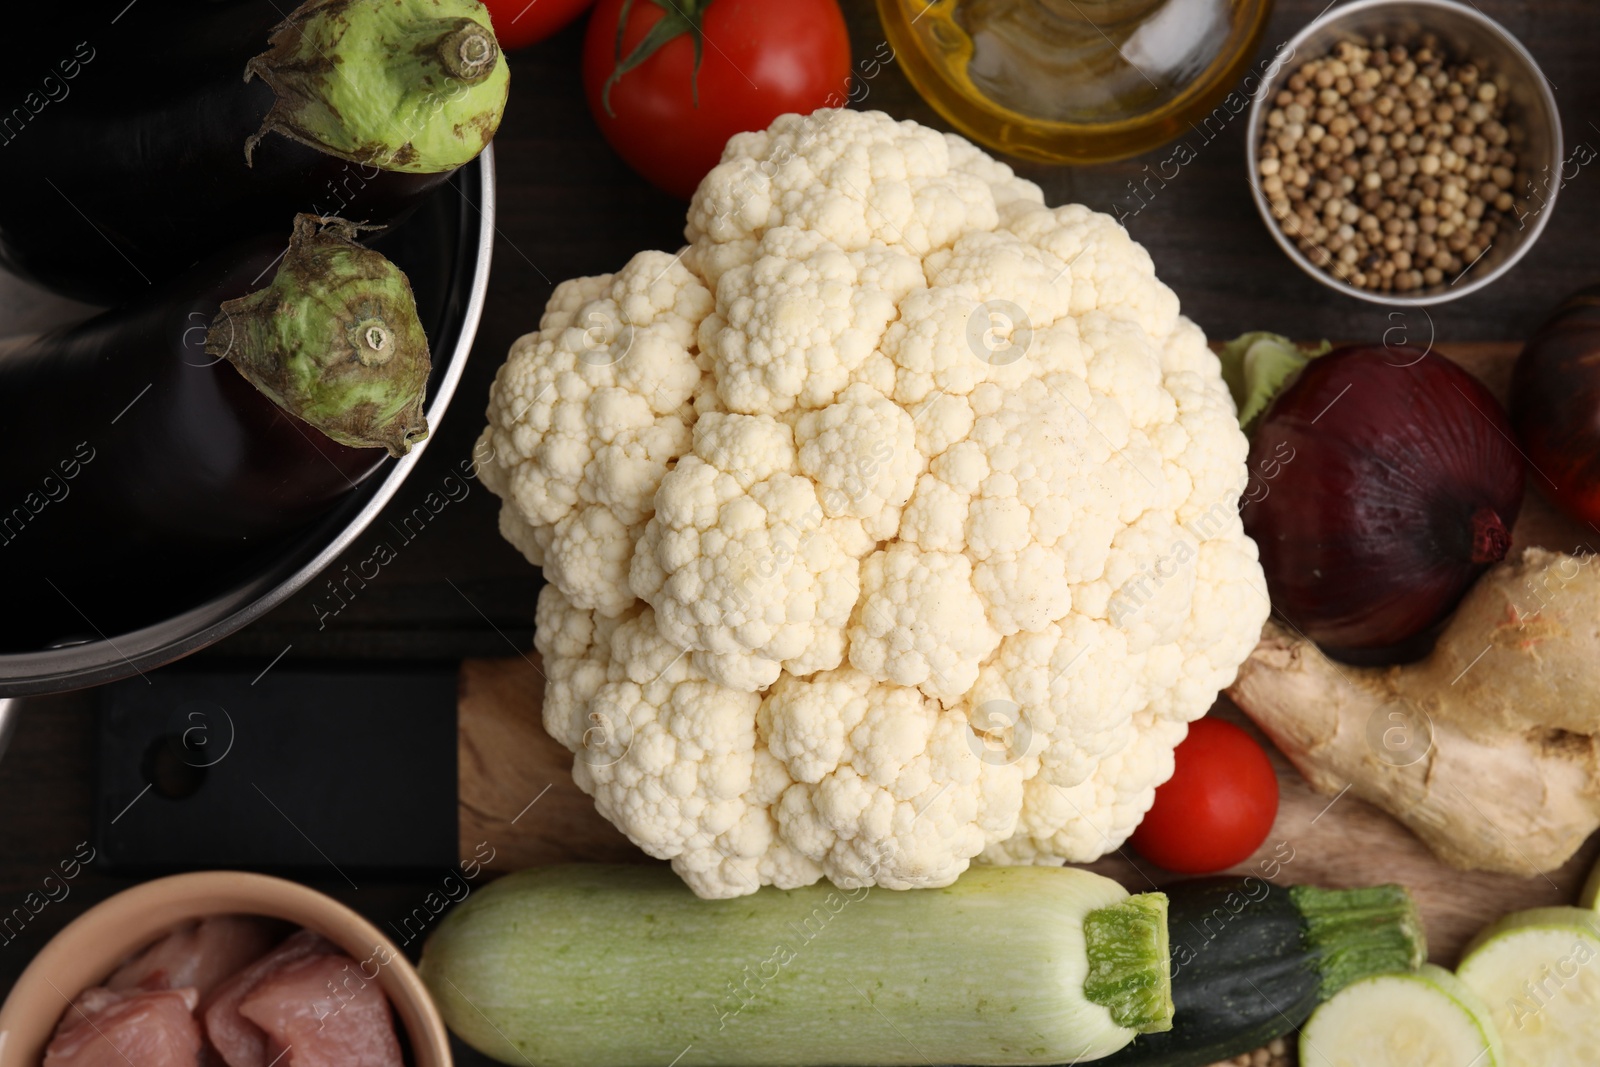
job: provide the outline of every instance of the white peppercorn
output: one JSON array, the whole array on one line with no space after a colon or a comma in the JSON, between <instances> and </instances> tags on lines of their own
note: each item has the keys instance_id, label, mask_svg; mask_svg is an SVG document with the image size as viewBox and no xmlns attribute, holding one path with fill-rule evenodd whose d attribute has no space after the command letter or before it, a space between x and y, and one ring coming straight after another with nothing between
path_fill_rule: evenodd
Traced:
<instances>
[{"instance_id":1,"label":"white peppercorn","mask_svg":"<svg viewBox=\"0 0 1600 1067\"><path fill-rule=\"evenodd\" d=\"M1502 111L1509 81L1502 75L1487 76L1473 63L1453 63L1432 34L1411 44L1340 42L1331 54L1302 64L1273 98L1257 172L1272 215L1311 261L1352 285L1375 290L1415 290L1452 280L1486 252L1516 200L1510 190L1517 181L1517 161Z\"/></svg>"}]
</instances>

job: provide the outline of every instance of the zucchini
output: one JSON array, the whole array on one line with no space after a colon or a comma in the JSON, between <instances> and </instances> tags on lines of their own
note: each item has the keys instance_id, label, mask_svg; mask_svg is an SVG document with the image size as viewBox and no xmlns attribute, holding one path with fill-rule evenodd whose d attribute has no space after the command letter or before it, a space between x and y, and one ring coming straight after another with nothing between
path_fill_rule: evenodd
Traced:
<instances>
[{"instance_id":1,"label":"zucchini","mask_svg":"<svg viewBox=\"0 0 1600 1067\"><path fill-rule=\"evenodd\" d=\"M1105 1063L1110 1067L1200 1067L1255 1049L1301 1024L1319 1004L1353 981L1382 972L1414 970L1426 957L1425 935L1414 902L1402 886L1331 890L1307 886L1283 888L1256 876L1198 878L1167 885L1175 1015L1170 1032L1142 1035Z\"/></svg>"},{"instance_id":2,"label":"zucchini","mask_svg":"<svg viewBox=\"0 0 1600 1067\"><path fill-rule=\"evenodd\" d=\"M1484 930L1468 945L1458 969L1459 978L1486 1002L1505 1045L1505 1063L1512 1067L1576 1067L1595 1063L1600 1042L1600 917L1591 908L1545 907L1509 914Z\"/></svg>"},{"instance_id":3,"label":"zucchini","mask_svg":"<svg viewBox=\"0 0 1600 1067\"><path fill-rule=\"evenodd\" d=\"M949 888L925 890L837 889L825 883L788 891L769 888L732 900L700 900L666 867L574 865L529 869L495 882L448 915L425 946L420 969L446 1022L467 1044L505 1063L546 1067L638 1067L642 1064L767 1065L1051 1064L1102 1057L1125 1045L1137 1032L1171 1024L1165 897L1158 893L1133 896L1108 878L1068 867L975 867Z\"/></svg>"},{"instance_id":4,"label":"zucchini","mask_svg":"<svg viewBox=\"0 0 1600 1067\"><path fill-rule=\"evenodd\" d=\"M1370 977L1351 984L1315 1011L1300 1035L1300 1067L1500 1067L1507 1062L1487 1005L1455 976L1438 966L1423 965L1417 972ZM1558 1061L1542 1061L1553 1067Z\"/></svg>"}]
</instances>

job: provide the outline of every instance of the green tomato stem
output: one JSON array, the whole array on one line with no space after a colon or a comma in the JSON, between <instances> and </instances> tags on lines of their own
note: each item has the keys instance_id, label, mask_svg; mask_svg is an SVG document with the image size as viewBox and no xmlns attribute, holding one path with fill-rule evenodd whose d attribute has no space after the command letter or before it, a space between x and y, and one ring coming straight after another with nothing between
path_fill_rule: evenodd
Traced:
<instances>
[{"instance_id":1,"label":"green tomato stem","mask_svg":"<svg viewBox=\"0 0 1600 1067\"><path fill-rule=\"evenodd\" d=\"M614 68L602 86L602 104L607 114L613 118L616 114L610 103L611 90L624 75L643 63L667 42L685 34L690 34L694 49L694 63L691 78L692 105L698 109L698 74L702 63L704 38L702 24L704 11L712 0L651 0L665 12L625 58L622 52L622 41L634 0L624 0L619 16L614 48Z\"/></svg>"}]
</instances>

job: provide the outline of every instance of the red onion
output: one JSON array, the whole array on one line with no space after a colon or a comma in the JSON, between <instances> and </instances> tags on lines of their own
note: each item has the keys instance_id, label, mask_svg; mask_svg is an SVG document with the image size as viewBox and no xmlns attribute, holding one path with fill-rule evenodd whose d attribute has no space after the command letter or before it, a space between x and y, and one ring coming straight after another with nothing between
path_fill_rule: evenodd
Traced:
<instances>
[{"instance_id":1,"label":"red onion","mask_svg":"<svg viewBox=\"0 0 1600 1067\"><path fill-rule=\"evenodd\" d=\"M1600 525L1600 287L1589 287L1568 297L1538 329L1520 354L1513 373L1510 398L1510 417L1534 470L1541 476L1537 480L1560 508L1581 521Z\"/></svg>"},{"instance_id":2,"label":"red onion","mask_svg":"<svg viewBox=\"0 0 1600 1067\"><path fill-rule=\"evenodd\" d=\"M1245 528L1258 545L1274 609L1290 624L1333 650L1401 649L1448 615L1477 575L1505 555L1524 489L1523 462L1511 439L1511 428L1498 402L1477 380L1449 360L1418 348L1353 346L1314 359L1272 403L1255 433L1250 455L1252 473L1275 472L1242 509Z\"/></svg>"}]
</instances>

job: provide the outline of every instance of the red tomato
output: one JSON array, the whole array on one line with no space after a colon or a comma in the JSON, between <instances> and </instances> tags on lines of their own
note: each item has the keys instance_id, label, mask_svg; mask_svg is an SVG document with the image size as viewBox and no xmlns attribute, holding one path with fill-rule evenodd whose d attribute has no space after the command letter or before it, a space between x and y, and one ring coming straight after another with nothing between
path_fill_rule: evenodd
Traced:
<instances>
[{"instance_id":1,"label":"red tomato","mask_svg":"<svg viewBox=\"0 0 1600 1067\"><path fill-rule=\"evenodd\" d=\"M520 49L550 36L570 23L583 11L590 6L593 0L483 0L489 12L496 37L502 49L508 51Z\"/></svg>"},{"instance_id":2,"label":"red tomato","mask_svg":"<svg viewBox=\"0 0 1600 1067\"><path fill-rule=\"evenodd\" d=\"M1156 790L1154 805L1130 839L1135 848L1148 859L1169 870L1193 875L1226 869L1247 859L1265 840L1273 825L1279 802L1277 777L1264 750L1247 732L1229 722L1206 717L1190 725L1187 738L1175 749L1175 774Z\"/></svg>"},{"instance_id":3,"label":"red tomato","mask_svg":"<svg viewBox=\"0 0 1600 1067\"><path fill-rule=\"evenodd\" d=\"M591 109L607 141L636 171L665 191L686 199L717 161L728 138L737 132L765 129L780 113L805 112L846 103L851 62L847 29L836 0L600 0L588 25L583 58L583 79ZM669 16L684 24L683 30L611 82L608 100L605 85L619 65L618 55L628 59L653 26ZM692 22L698 18L703 42L697 76ZM617 30L625 7L627 19L619 42Z\"/></svg>"}]
</instances>

